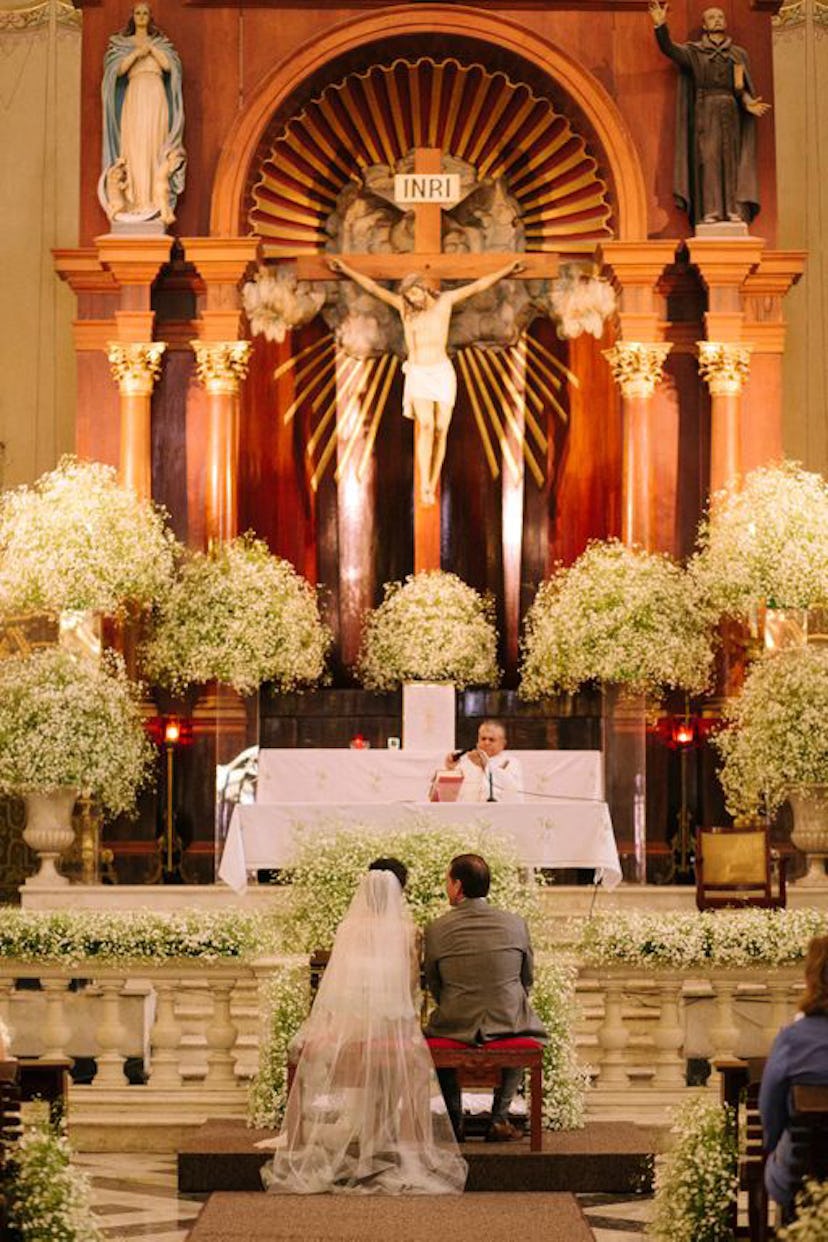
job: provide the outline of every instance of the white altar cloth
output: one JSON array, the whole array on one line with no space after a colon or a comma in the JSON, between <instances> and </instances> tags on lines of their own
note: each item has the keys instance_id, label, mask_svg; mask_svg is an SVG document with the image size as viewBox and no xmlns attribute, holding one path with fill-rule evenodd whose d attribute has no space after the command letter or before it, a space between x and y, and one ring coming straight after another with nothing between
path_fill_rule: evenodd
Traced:
<instances>
[{"instance_id":1,"label":"white altar cloth","mask_svg":"<svg viewBox=\"0 0 828 1242\"><path fill-rule=\"evenodd\" d=\"M393 803L425 801L434 771L443 765L445 755L410 751L302 748L298 749L263 749L259 752L256 800L258 804L308 803L343 804ZM549 750L543 751L521 750L513 752L522 765L526 801L544 800L552 795L564 798L600 800L604 797L601 751Z\"/></svg>"},{"instance_id":2,"label":"white altar cloth","mask_svg":"<svg viewBox=\"0 0 828 1242\"><path fill-rule=\"evenodd\" d=\"M540 804L472 803L340 804L298 803L237 805L233 813L219 868L219 878L239 893L246 888L248 870L289 867L294 860L299 839L314 831L323 832L353 824L379 833L392 827L400 828L410 819L412 828L430 829L476 823L494 835L512 836L523 864L532 867L596 869L602 871L604 888L612 889L621 881L621 870L608 807L604 802L551 798Z\"/></svg>"}]
</instances>

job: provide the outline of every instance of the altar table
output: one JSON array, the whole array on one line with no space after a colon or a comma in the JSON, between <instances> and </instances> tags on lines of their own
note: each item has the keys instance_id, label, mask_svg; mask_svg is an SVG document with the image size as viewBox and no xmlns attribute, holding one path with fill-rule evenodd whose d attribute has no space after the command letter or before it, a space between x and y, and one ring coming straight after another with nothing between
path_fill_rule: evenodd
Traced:
<instances>
[{"instance_id":1,"label":"altar table","mask_svg":"<svg viewBox=\"0 0 828 1242\"><path fill-rule=\"evenodd\" d=\"M434 771L443 765L445 756L427 752L398 751L382 749L272 749L264 748L259 751L256 803L260 804L305 803L392 803L425 801ZM602 755L600 751L558 750L520 750L512 752L521 765L526 800L541 801L552 795L564 798L600 800L604 797Z\"/></svg>"},{"instance_id":2,"label":"altar table","mask_svg":"<svg viewBox=\"0 0 828 1242\"><path fill-rule=\"evenodd\" d=\"M605 802L551 797L539 804L477 803L295 803L239 805L234 809L219 868L219 878L239 893L246 888L248 870L290 867L295 859L298 844L314 832L323 833L351 825L379 833L393 829L429 830L467 825L481 826L486 834L512 837L522 864L536 868L574 868L595 869L607 890L616 887L622 876L608 807Z\"/></svg>"}]
</instances>

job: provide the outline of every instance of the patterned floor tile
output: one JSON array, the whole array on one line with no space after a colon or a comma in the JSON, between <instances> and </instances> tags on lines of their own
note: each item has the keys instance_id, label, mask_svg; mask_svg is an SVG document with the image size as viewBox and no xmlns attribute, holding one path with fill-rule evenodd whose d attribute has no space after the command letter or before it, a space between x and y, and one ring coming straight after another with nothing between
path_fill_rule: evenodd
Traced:
<instances>
[{"instance_id":1,"label":"patterned floor tile","mask_svg":"<svg viewBox=\"0 0 828 1242\"><path fill-rule=\"evenodd\" d=\"M92 1188L92 1204L107 1242L128 1242L136 1238L150 1239L154 1242L183 1242L206 1196L178 1195L175 1157L113 1153L82 1154L75 1156L74 1161L89 1177Z\"/></svg>"}]
</instances>

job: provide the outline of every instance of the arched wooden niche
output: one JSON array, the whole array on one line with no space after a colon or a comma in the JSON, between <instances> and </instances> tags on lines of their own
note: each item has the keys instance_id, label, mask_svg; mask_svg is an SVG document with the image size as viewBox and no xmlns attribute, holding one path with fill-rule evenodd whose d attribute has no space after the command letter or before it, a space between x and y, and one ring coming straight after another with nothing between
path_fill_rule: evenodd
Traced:
<instances>
[{"instance_id":1,"label":"arched wooden niche","mask_svg":"<svg viewBox=\"0 0 828 1242\"><path fill-rule=\"evenodd\" d=\"M549 114L570 127L572 138L582 144L581 155L593 160L593 176L606 186L605 201L611 209L611 231L616 237L630 239L646 238L646 201L640 163L620 112L602 85L569 55L515 23L477 10L433 4L388 10L344 23L295 52L265 79L228 136L217 169L211 212L211 234L236 235L254 231L249 220L252 187L259 178L257 168L286 124L327 88L374 64L386 70L395 60L416 63L437 39L447 55L429 57L437 63L453 60L467 70L472 63L507 67L506 73L495 68L490 75L500 104L515 106L517 89L547 104ZM418 114L424 121L426 140L438 114L421 99ZM598 235L606 235L607 211ZM394 131L394 144L400 146L400 136ZM414 113L406 107L412 128Z\"/></svg>"},{"instance_id":2,"label":"arched wooden niche","mask_svg":"<svg viewBox=\"0 0 828 1242\"><path fill-rule=\"evenodd\" d=\"M476 180L504 178L518 209L527 251L588 249L611 234L612 207L607 186L583 138L549 100L501 71L491 72L482 64L421 57L374 65L327 86L280 129L265 156L251 168L247 230L262 237L264 256L280 259L326 249L327 224L338 195L353 179L361 180L366 168L396 168L414 148L438 148L473 169Z\"/></svg>"}]
</instances>

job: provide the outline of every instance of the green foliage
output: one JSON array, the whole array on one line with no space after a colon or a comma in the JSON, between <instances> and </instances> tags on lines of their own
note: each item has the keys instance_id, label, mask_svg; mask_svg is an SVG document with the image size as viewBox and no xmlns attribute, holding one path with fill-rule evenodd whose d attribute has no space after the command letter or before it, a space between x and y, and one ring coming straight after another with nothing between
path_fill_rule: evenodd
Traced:
<instances>
[{"instance_id":1,"label":"green foliage","mask_svg":"<svg viewBox=\"0 0 828 1242\"><path fill-rule=\"evenodd\" d=\"M258 1071L250 1086L248 1105L248 1125L261 1128L278 1128L283 1118L287 1097L287 1064L290 1045L309 1010L309 971L306 963L290 968L280 968L272 978L262 985L260 992L260 1046Z\"/></svg>"}]
</instances>

